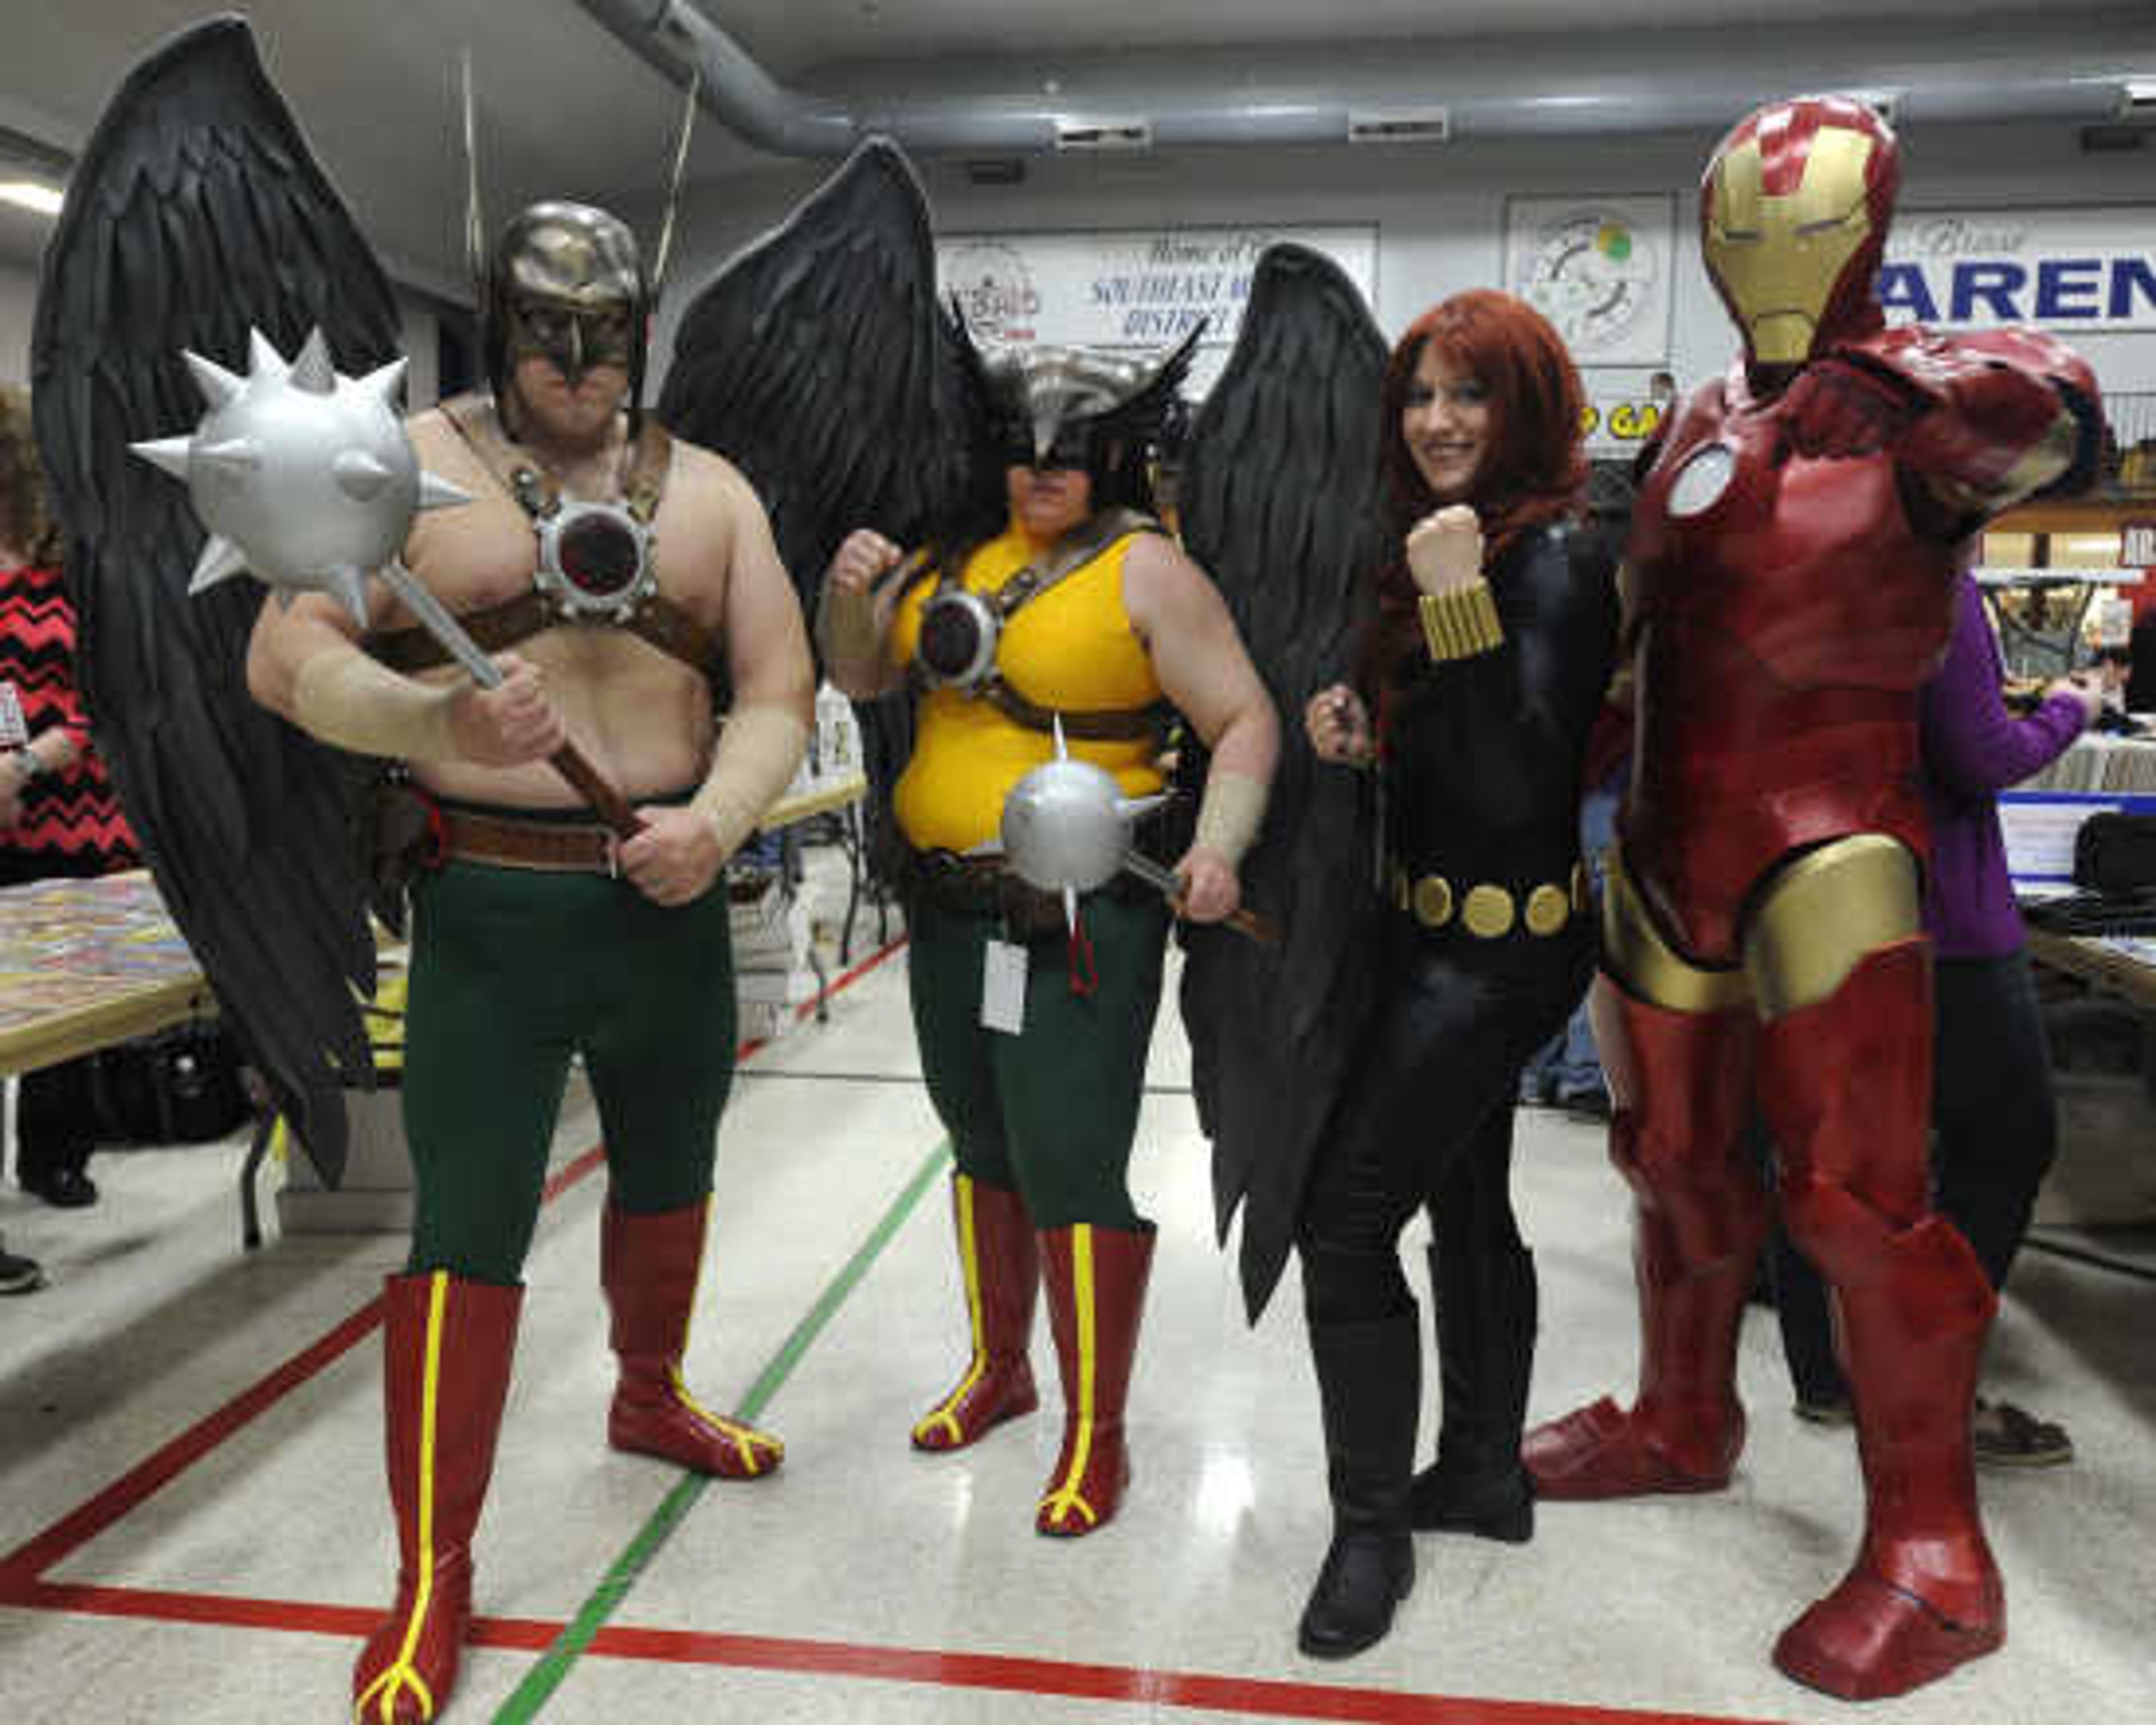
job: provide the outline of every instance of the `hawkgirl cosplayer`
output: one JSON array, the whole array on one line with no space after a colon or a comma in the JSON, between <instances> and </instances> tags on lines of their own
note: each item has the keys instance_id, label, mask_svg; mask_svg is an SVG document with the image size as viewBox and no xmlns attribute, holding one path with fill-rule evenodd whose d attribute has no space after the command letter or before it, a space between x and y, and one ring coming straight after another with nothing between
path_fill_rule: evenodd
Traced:
<instances>
[{"instance_id":1,"label":"hawkgirl cosplayer","mask_svg":"<svg viewBox=\"0 0 2156 1725\"><path fill-rule=\"evenodd\" d=\"M455 1683L472 1596L471 1543L491 1475L547 1160L572 1052L583 1057L603 1127L611 1185L601 1224L617 1387L606 1423L614 1447L736 1480L766 1477L780 1464L777 1439L699 1407L681 1378L735 1039L725 860L785 786L803 749L813 674L798 605L752 490L730 465L634 411L654 290L629 229L583 206L542 204L504 228L490 257L477 254L489 389L408 422L431 501L392 572L421 609L408 614L357 568L266 605L256 584L225 581L250 560L221 530L187 562L201 538L178 488L113 445L173 428L155 424L187 397L178 348L218 413L244 412L259 388L383 396L393 367L349 386L330 369L338 359L376 365L393 326L387 284L264 75L244 26L229 19L198 27L136 69L87 151L39 303L38 367L59 403L44 435L112 661L146 655L200 707L156 711L141 687L102 692L152 863L183 927L332 1177L340 1147L321 1070L365 1074L326 997L367 986L372 944L363 933L367 883L342 850L343 802L321 746L403 762L428 812L429 855L412 880L412 966L403 1097L417 1214L405 1272L388 1278L383 1303L387 1471L401 1556L391 1614L365 1644L354 1672L355 1717L381 1724L434 1719ZM408 624L434 600L501 655L480 681ZM97 305L163 304L172 324L151 331L98 326ZM353 499L389 483L358 453L336 458L336 482ZM190 473L234 454L228 441L146 453ZM162 254L113 244L115 232L143 223L169 237ZM130 382L115 413L82 387L86 373ZM282 278L220 265L250 252L279 258ZM296 999L267 993L264 974L296 973ZM241 236L220 225L235 209L270 230ZM258 327L244 378L225 368ZM731 684L723 730L712 715L715 684Z\"/></svg>"},{"instance_id":2,"label":"hawkgirl cosplayer","mask_svg":"<svg viewBox=\"0 0 2156 1725\"><path fill-rule=\"evenodd\" d=\"M1741 361L1693 393L1671 420L1640 495L1630 551L1628 646L1635 717L1632 770L1606 907L1597 1031L1616 1098L1610 1154L1635 1194L1635 1260L1642 1344L1637 1399L1626 1409L1607 1398L1532 1432L1523 1454L1539 1497L1567 1500L1721 1490L1729 1481L1746 1429L1733 1383L1737 1327L1766 1228L1767 1199L1738 1135L1754 1099L1779 1149L1779 1194L1788 1230L1829 1283L1856 1420L1867 1509L1863 1542L1845 1579L1782 1633L1774 1658L1795 1680L1850 1700L1906 1692L2002 1644L2005 1594L1978 1516L1969 1440L1975 1371L1995 1301L1964 1237L1933 1210L1925 1151L1933 1030L1929 952L1919 922L1926 831L1917 760L1917 694L1946 645L1970 536L2006 506L2084 480L2099 440L2097 388L2081 360L2046 336L2010 328L1948 337L1883 325L1872 291L1897 187L1897 141L1868 106L1827 96L1774 103L1745 118L1714 151L1702 186L1704 260L1744 341Z\"/></svg>"},{"instance_id":3,"label":"hawkgirl cosplayer","mask_svg":"<svg viewBox=\"0 0 2156 1725\"><path fill-rule=\"evenodd\" d=\"M1149 471L1188 344L1150 361L1046 346L998 354L979 367L986 446L1003 481L1003 507L988 516L946 523L919 557L872 531L848 536L825 583L818 636L834 680L857 700L906 686L916 699L914 747L894 796L910 937L911 1006L930 1096L956 1149L952 1195L972 1351L957 1381L912 1426L912 1443L927 1452L961 1450L1039 1403L1028 1354L1037 1291L1044 1287L1065 1400L1062 1450L1035 1512L1040 1533L1082 1537L1115 1517L1131 1474L1123 1423L1156 1230L1133 1207L1127 1178L1162 977L1170 911L1158 889L1122 878L1080 899L1073 925L1060 897L1025 885L998 850L1004 803L1023 778L1061 751L1106 771L1129 799L1160 793L1167 721L1179 711L1210 758L1192 839L1175 864L1180 915L1198 924L1220 921L1239 908L1236 865L1258 830L1277 748L1277 721L1216 591L1153 517ZM1005 964L1023 978L1020 1004L987 1028L983 978Z\"/></svg>"}]
</instances>

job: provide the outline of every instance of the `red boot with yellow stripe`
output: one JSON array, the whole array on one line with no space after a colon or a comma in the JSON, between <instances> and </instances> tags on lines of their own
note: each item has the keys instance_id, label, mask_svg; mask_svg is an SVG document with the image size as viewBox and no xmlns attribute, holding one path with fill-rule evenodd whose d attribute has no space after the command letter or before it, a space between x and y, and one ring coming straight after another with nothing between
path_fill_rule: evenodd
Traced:
<instances>
[{"instance_id":1,"label":"red boot with yellow stripe","mask_svg":"<svg viewBox=\"0 0 2156 1725\"><path fill-rule=\"evenodd\" d=\"M487 1491L510 1375L522 1295L521 1288L474 1282L439 1272L387 1278L384 1296L385 1425L388 1484L401 1552L398 1591L390 1615L367 1640L354 1669L354 1719L362 1725L421 1725L439 1717L456 1681L470 1612L472 1567L470 1547Z\"/></svg>"},{"instance_id":2,"label":"red boot with yellow stripe","mask_svg":"<svg viewBox=\"0 0 2156 1725\"><path fill-rule=\"evenodd\" d=\"M916 1449L947 1452L970 1445L1004 1421L1035 1410L1039 1397L1027 1354L1040 1277L1040 1258L1031 1222L1018 1193L957 1173L952 1183L953 1214L969 1322L972 1353L967 1369L952 1389L913 1425L911 1439Z\"/></svg>"},{"instance_id":3,"label":"red boot with yellow stripe","mask_svg":"<svg viewBox=\"0 0 2156 1725\"><path fill-rule=\"evenodd\" d=\"M619 1363L619 1379L608 1419L608 1441L617 1450L658 1455L698 1472L730 1479L762 1478L778 1468L785 1450L779 1439L701 1406L690 1395L680 1377L703 1250L709 1200L672 1210L639 1215L608 1203L602 1227L602 1281L612 1313L611 1342Z\"/></svg>"},{"instance_id":4,"label":"red boot with yellow stripe","mask_svg":"<svg viewBox=\"0 0 2156 1725\"><path fill-rule=\"evenodd\" d=\"M1124 1432L1124 1411L1155 1239L1153 1230L1124 1230L1081 1224L1040 1234L1042 1271L1066 1403L1062 1453L1037 1511L1036 1529L1045 1535L1081 1538L1113 1518L1131 1476Z\"/></svg>"}]
</instances>

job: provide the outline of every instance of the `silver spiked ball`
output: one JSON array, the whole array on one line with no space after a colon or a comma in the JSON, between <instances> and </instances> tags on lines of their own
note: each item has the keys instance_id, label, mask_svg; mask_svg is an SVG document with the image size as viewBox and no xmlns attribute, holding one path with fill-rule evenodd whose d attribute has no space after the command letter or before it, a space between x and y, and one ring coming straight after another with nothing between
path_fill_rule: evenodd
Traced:
<instances>
[{"instance_id":1,"label":"silver spiked ball","mask_svg":"<svg viewBox=\"0 0 2156 1725\"><path fill-rule=\"evenodd\" d=\"M1001 819L1001 839L1011 867L1025 882L1040 891L1089 892L1106 884L1121 871L1130 845L1129 820L1116 780L1102 768L1081 760L1059 758L1031 770L1014 786L1006 799Z\"/></svg>"},{"instance_id":2,"label":"silver spiked ball","mask_svg":"<svg viewBox=\"0 0 2156 1725\"><path fill-rule=\"evenodd\" d=\"M336 596L363 625L366 619L365 578L397 562L417 511L470 501L467 493L422 469L393 404L406 363L401 358L359 379L336 374L318 328L289 365L260 331L251 332L249 373L242 377L191 352L183 356L208 408L193 435L136 444L135 452L187 483L193 506L208 533L188 589L193 593L249 570L289 598L295 590L321 591Z\"/></svg>"}]
</instances>

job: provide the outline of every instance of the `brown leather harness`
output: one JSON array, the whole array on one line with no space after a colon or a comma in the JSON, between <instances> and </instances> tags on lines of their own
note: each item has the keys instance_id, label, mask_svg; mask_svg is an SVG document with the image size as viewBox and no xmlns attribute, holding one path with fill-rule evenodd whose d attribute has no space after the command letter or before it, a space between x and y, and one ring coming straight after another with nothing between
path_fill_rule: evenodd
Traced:
<instances>
[{"instance_id":1,"label":"brown leather harness","mask_svg":"<svg viewBox=\"0 0 2156 1725\"><path fill-rule=\"evenodd\" d=\"M619 617L598 617L571 610L557 594L535 585L531 590L460 616L459 620L484 651L506 650L552 627L603 625L624 628L683 665L709 676L717 665L720 637L653 588ZM468 395L443 405L444 417L496 481L538 526L563 505L559 483L506 438L485 398ZM647 529L658 514L671 460L672 440L664 427L647 417L637 438L624 449L617 490L631 519ZM426 629L416 627L378 633L366 643L370 655L392 670L407 673L450 662L449 653Z\"/></svg>"},{"instance_id":2,"label":"brown leather harness","mask_svg":"<svg viewBox=\"0 0 2156 1725\"><path fill-rule=\"evenodd\" d=\"M993 615L999 632L1020 609L1079 572L1117 539L1137 532L1165 533L1157 520L1120 506L1101 511L1077 531L1060 539L1045 558L1021 567L993 592L975 596ZM1158 735L1164 715L1158 703L1142 709L1050 709L1035 703L1003 678L998 667L967 687L963 692L988 701L1015 724L1039 732L1051 732L1059 721L1066 736L1089 740L1137 740ZM958 572L938 568L935 589L922 607L963 592L963 566ZM909 674L917 690L926 685L917 657Z\"/></svg>"}]
</instances>

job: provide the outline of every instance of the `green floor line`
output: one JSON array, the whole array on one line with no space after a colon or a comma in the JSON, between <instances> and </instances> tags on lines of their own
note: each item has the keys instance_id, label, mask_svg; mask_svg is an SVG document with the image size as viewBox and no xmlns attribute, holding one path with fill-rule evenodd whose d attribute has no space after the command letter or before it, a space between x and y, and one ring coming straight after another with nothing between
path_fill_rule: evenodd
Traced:
<instances>
[{"instance_id":1,"label":"green floor line","mask_svg":"<svg viewBox=\"0 0 2156 1725\"><path fill-rule=\"evenodd\" d=\"M672 1489L623 1552L585 1604L494 1716L495 1725L519 1725L535 1717L632 1589L635 1582L711 1483L709 1476L690 1474ZM857 1251L828 1286L753 1384L734 1416L752 1423L910 1215L951 1159L947 1140L931 1153Z\"/></svg>"}]
</instances>

